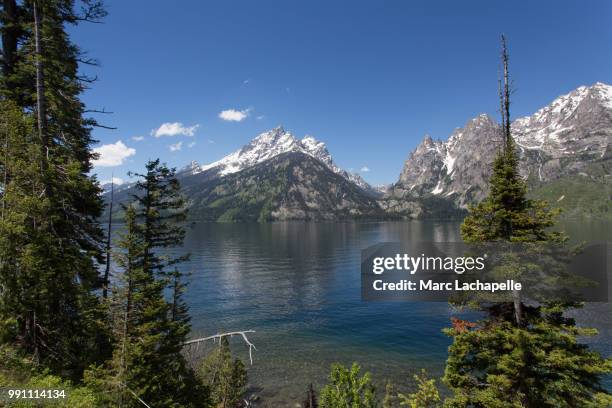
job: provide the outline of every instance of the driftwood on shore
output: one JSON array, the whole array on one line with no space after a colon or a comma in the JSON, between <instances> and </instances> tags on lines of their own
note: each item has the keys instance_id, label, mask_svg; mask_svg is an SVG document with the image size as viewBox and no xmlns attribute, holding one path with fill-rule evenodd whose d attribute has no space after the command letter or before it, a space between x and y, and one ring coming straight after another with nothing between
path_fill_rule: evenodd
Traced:
<instances>
[{"instance_id":1,"label":"driftwood on shore","mask_svg":"<svg viewBox=\"0 0 612 408\"><path fill-rule=\"evenodd\" d=\"M252 350L257 350L254 344L247 338L247 333L255 333L255 330L246 330L244 331L239 331L220 333L210 336L194 339L184 342L183 346L197 345L200 343L212 340L214 343L218 338L219 342L223 337L241 336L249 348L249 357L251 365L253 364L252 355Z\"/></svg>"}]
</instances>

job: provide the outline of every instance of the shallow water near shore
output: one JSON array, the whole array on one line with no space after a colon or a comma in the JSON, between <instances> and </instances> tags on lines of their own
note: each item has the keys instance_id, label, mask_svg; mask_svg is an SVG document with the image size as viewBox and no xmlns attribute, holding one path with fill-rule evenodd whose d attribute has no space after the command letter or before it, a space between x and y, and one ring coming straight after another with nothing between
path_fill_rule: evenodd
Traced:
<instances>
[{"instance_id":1,"label":"shallow water near shore","mask_svg":"<svg viewBox=\"0 0 612 408\"><path fill-rule=\"evenodd\" d=\"M408 222L284 223L258 224L194 224L189 230L182 252L191 252L191 260L182 268L192 273L186 296L192 316L192 338L208 335L221 331L256 330L248 337L258 348L253 353L253 365L248 365L248 350L240 338L232 339L233 350L247 363L250 384L249 393L258 395L258 406L293 407L303 400L308 385L312 383L318 388L325 382L331 362L348 364L357 360L365 370L371 371L380 390L386 381L392 381L401 391L412 388L412 373L425 367L432 375L441 376L450 340L440 331L449 325L449 319L453 312L445 302L362 302L360 290L360 250L376 243L406 240L447 242L459 240L459 222L412 221ZM588 341L605 355L612 355L612 308L610 304L595 304L578 313L579 321L600 330L600 335ZM576 240L610 240L612 225L608 222L580 222L564 222L564 228ZM191 352L201 354L214 345L210 344Z\"/></svg>"}]
</instances>

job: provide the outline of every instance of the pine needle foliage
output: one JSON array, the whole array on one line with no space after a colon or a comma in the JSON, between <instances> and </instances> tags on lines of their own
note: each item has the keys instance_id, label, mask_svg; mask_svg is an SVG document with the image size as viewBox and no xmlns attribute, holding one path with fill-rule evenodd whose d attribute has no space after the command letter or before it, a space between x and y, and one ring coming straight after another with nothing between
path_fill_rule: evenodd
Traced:
<instances>
[{"instance_id":1,"label":"pine needle foliage","mask_svg":"<svg viewBox=\"0 0 612 408\"><path fill-rule=\"evenodd\" d=\"M595 330L579 328L574 320L566 316L567 311L582 306L573 299L525 304L519 293L513 293L514 302L490 302L470 305L485 313L485 318L477 322L444 330L452 339L443 380L454 394L444 402L446 407L500 407L558 408L607 406L601 402L610 402L610 396L600 385L601 376L612 372L612 361L604 359L579 340L584 336L597 334ZM567 240L563 234L551 231L558 212L551 210L546 202L531 200L526 197L526 185L519 172L519 156L511 134L510 117L510 86L508 68L508 55L505 38L502 38L503 81L500 81L500 104L502 115L501 133L502 139L501 148L493 164L489 195L480 203L471 208L461 227L463 241L475 243L488 242L514 242L561 245Z\"/></svg>"}]
</instances>

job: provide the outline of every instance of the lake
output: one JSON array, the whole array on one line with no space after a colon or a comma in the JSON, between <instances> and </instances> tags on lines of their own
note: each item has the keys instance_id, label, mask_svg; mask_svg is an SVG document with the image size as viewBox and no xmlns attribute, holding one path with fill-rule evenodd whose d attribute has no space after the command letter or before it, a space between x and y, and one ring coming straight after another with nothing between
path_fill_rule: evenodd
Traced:
<instances>
[{"instance_id":1,"label":"lake","mask_svg":"<svg viewBox=\"0 0 612 408\"><path fill-rule=\"evenodd\" d=\"M442 376L449 340L440 330L449 326L449 319L453 312L446 303L386 302L361 302L360 291L360 250L376 243L409 240L446 242L459 240L459 222L406 221L392 222L303 223L297 222L262 224L194 224L189 230L183 251L191 253L191 259L184 269L192 273L186 297L192 315L193 337L201 337L222 331L255 330L248 338L258 347L253 356L253 365L249 366L247 348L239 337L231 341L233 350L247 363L251 392L260 397L258 406L293 407L302 400L310 382L318 388L325 383L331 362L359 362L364 370L371 371L380 390L388 379L403 390L412 388L412 373L424 368L437 377ZM579 322L599 329L601 334L590 342L605 355L612 355L612 309L609 304L594 304L579 312ZM612 235L612 225L608 222L580 222L565 222L564 228L576 240L609 240ZM205 346L197 352L207 351Z\"/></svg>"}]
</instances>

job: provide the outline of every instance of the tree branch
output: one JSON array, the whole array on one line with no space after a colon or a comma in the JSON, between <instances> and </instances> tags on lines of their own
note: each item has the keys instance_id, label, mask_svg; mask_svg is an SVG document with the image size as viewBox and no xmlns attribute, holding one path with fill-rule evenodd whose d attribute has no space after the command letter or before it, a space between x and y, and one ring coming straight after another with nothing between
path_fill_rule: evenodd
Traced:
<instances>
[{"instance_id":1,"label":"tree branch","mask_svg":"<svg viewBox=\"0 0 612 408\"><path fill-rule=\"evenodd\" d=\"M76 59L78 63L86 65L98 67L100 65L98 60L94 58L80 57L79 57Z\"/></svg>"},{"instance_id":2,"label":"tree branch","mask_svg":"<svg viewBox=\"0 0 612 408\"><path fill-rule=\"evenodd\" d=\"M91 77L84 75L79 75L78 77L77 75L77 80L83 83L87 83L90 84L95 82L98 80L98 76L96 75L92 77Z\"/></svg>"},{"instance_id":3,"label":"tree branch","mask_svg":"<svg viewBox=\"0 0 612 408\"><path fill-rule=\"evenodd\" d=\"M97 124L92 124L92 127L101 128L109 130L116 130L119 128L115 127L107 126L96 123Z\"/></svg>"},{"instance_id":4,"label":"tree branch","mask_svg":"<svg viewBox=\"0 0 612 408\"><path fill-rule=\"evenodd\" d=\"M115 112L106 111L105 108L102 108L102 110L92 109L84 110L83 113L91 113L108 114L112 114Z\"/></svg>"},{"instance_id":5,"label":"tree branch","mask_svg":"<svg viewBox=\"0 0 612 408\"><path fill-rule=\"evenodd\" d=\"M243 339L249 348L249 356L251 365L253 364L252 357L252 349L257 350L254 344L250 342L246 334L249 333L255 333L255 330L247 330L245 331L240 331L221 333L206 337L190 340L182 344L186 346L199 343L204 342L211 340L215 341L218 339L220 340L224 337L232 337L236 335L240 335Z\"/></svg>"}]
</instances>

